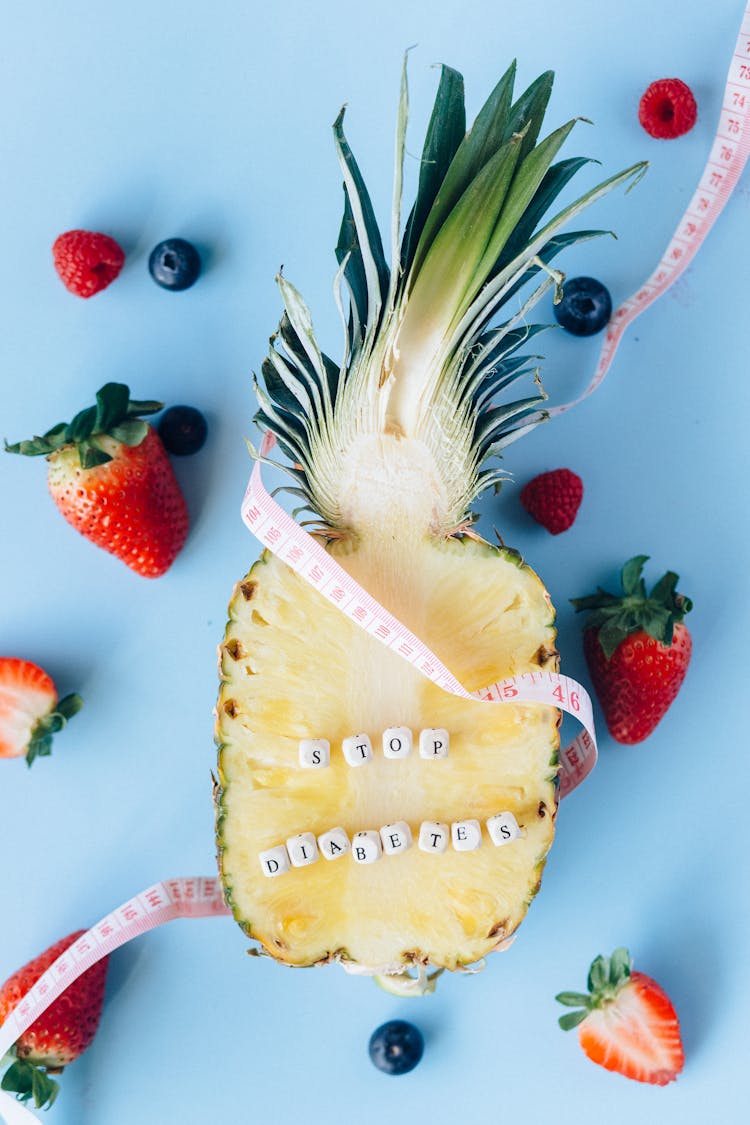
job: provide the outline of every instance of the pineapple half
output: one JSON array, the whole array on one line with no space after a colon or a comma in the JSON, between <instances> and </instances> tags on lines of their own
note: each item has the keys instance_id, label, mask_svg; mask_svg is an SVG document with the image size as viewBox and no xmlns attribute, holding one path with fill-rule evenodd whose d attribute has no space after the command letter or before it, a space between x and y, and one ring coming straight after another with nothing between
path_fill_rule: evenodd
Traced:
<instances>
[{"instance_id":1,"label":"pineapple half","mask_svg":"<svg viewBox=\"0 0 750 1125\"><path fill-rule=\"evenodd\" d=\"M642 164L615 175L542 222L553 200L587 160L575 157L552 163L575 122L569 122L537 143L554 76L547 71L514 101L514 65L507 70L467 133L461 74L443 66L422 156L416 200L402 232L401 197L407 106L405 67L399 105L389 270L369 197L338 118L333 131L344 182L345 209L337 248L336 298L344 326L344 356L339 365L318 349L307 307L289 281L277 278L286 309L263 366L264 387L257 386L259 426L272 432L289 460L294 492L318 519L314 533L349 574L427 643L470 691L523 672L558 668L553 607L541 581L513 550L488 544L472 530L474 499L505 474L484 463L545 419L534 357L517 353L542 327L526 322L529 309L560 276L548 263L567 245L605 232L557 233L563 225L607 190L641 175ZM226 898L243 930L266 952L287 965L304 966L338 960L354 971L425 976L427 966L462 970L510 941L536 892L555 830L560 712L547 706L481 703L447 694L347 618L267 550L235 589L220 658L222 682L218 705L219 780L215 790L219 863ZM347 855L266 877L258 854L302 832L375 829L406 820L415 840L411 849L364 866ZM487 820L500 811L512 811L523 833L511 846L494 847L485 830L478 850L429 855L416 846L421 821ZM382 731L399 726L447 729L451 750L445 759L386 759L379 749ZM326 769L301 769L297 749L304 737L330 740L332 761ZM376 753L361 769L347 765L340 749L344 737L367 731ZM516 381L530 374L533 393L510 402L497 401ZM534 277L541 281L523 301L518 295Z\"/></svg>"}]
</instances>

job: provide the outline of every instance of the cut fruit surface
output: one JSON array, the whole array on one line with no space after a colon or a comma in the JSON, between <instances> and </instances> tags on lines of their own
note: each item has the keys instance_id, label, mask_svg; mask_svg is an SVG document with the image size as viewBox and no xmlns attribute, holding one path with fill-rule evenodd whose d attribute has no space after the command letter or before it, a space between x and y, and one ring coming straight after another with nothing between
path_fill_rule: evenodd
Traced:
<instances>
[{"instance_id":1,"label":"cut fruit surface","mask_svg":"<svg viewBox=\"0 0 750 1125\"><path fill-rule=\"evenodd\" d=\"M518 354L542 327L528 322L531 309L563 276L549 265L565 247L599 236L602 230L560 231L590 203L644 173L641 164L612 176L549 217L547 213L572 177L589 162L579 157L555 161L574 120L539 139L554 76L547 71L515 98L515 62L500 79L467 132L462 75L443 66L423 150L416 200L404 225L401 218L408 98L405 68L399 102L389 265L366 186L343 131L343 110L333 126L344 189L344 212L335 253L339 264L334 290L345 334L340 365L320 350L304 298L282 274L277 279L285 310L263 365L255 420L288 459L289 492L318 518L323 543L355 580L429 647L470 693L526 671L557 670L553 609L543 585L515 552L492 547L473 532L475 499L508 475L494 463L506 447L547 419L534 354ZM420 988L428 965L459 969L508 944L536 892L555 827L560 713L551 706L485 703L448 694L354 623L268 552L236 588L221 656L222 681L218 707L219 779L216 788L218 852L226 898L246 933L283 963L301 966L338 958L352 971L395 974L415 964ZM288 869L284 842L305 832L317 836L335 829L366 833L371 863L350 853ZM450 753L436 760L383 755L382 732L407 727L417 747L422 729L446 731ZM299 742L317 739L330 743L331 765L316 770L300 765ZM356 768L344 759L342 740L363 733L373 742L373 758ZM405 850L379 856L378 830L398 823ZM437 824L446 849L433 855L419 847L420 826ZM264 875L259 855L274 848L279 873ZM503 812L510 816L494 823L496 846L485 823ZM514 385L527 376L531 384L519 398Z\"/></svg>"},{"instance_id":2,"label":"cut fruit surface","mask_svg":"<svg viewBox=\"0 0 750 1125\"><path fill-rule=\"evenodd\" d=\"M452 968L476 961L513 934L538 886L543 862L552 840L556 797L558 714L555 708L469 701L447 694L341 614L280 561L266 554L237 588L222 654L222 687L219 705L221 788L218 800L221 866L230 904L246 931L279 959L300 966L337 956L380 971L421 961ZM465 538L411 545L409 568L375 566L364 544L358 551L338 542L332 549L340 563L427 643L470 691L523 671L557 668L552 607L542 585L516 554ZM257 855L303 830L319 834L341 825L349 835L399 820L409 823L415 843L406 853L359 866L349 855L297 869L275 879L265 878ZM485 829L479 850L429 855L416 846L420 822L487 818L505 809L513 812L524 834L509 847L495 848ZM380 749L380 732L394 726L445 728L451 737L449 757L427 762L415 751L405 760L386 760ZM321 736L331 742L331 766L320 771L299 768L298 741ZM375 749L374 760L357 769L346 764L340 747L344 737L360 731L369 733Z\"/></svg>"}]
</instances>

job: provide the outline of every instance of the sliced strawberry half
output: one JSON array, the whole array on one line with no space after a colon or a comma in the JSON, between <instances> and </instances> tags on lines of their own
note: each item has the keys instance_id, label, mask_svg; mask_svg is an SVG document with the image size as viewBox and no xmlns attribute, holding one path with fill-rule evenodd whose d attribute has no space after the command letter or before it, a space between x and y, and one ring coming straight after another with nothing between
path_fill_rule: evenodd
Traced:
<instances>
[{"instance_id":1,"label":"sliced strawberry half","mask_svg":"<svg viewBox=\"0 0 750 1125\"><path fill-rule=\"evenodd\" d=\"M588 980L589 993L563 992L555 998L566 1006L578 1009L559 1017L560 1026L566 1031L578 1026L579 1041L586 1055L598 1065L639 1082L661 1085L674 1081L684 1067L684 1054L677 1014L668 996L652 978L633 970L628 949L615 950L611 958L597 957L591 965Z\"/></svg>"},{"instance_id":2,"label":"sliced strawberry half","mask_svg":"<svg viewBox=\"0 0 750 1125\"><path fill-rule=\"evenodd\" d=\"M32 662L14 657L0 657L0 757L5 758L24 756L30 766L37 757L50 755L53 735L63 729L69 719L80 710L83 701L79 695L73 693L59 700L53 680L45 671Z\"/></svg>"}]
</instances>

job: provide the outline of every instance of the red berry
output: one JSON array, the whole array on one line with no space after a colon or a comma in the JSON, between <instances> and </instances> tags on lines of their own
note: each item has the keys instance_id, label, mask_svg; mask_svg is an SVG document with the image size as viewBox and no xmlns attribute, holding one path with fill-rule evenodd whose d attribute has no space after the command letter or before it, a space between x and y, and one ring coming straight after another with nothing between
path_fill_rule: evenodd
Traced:
<instances>
[{"instance_id":1,"label":"red berry","mask_svg":"<svg viewBox=\"0 0 750 1125\"><path fill-rule=\"evenodd\" d=\"M105 234L80 230L72 230L58 236L53 245L53 257L56 270L66 288L77 297L88 298L106 288L119 275L125 260L125 254L115 240Z\"/></svg>"},{"instance_id":2,"label":"red berry","mask_svg":"<svg viewBox=\"0 0 750 1125\"><path fill-rule=\"evenodd\" d=\"M592 681L611 734L619 743L638 744L649 736L667 712L685 679L691 655L692 641L682 618L692 609L692 600L677 592L678 575L669 570L648 593L641 573L648 556L634 556L622 569L622 594L613 594L599 587L595 594L571 600L575 609L589 611L584 637L584 651Z\"/></svg>"},{"instance_id":3,"label":"red berry","mask_svg":"<svg viewBox=\"0 0 750 1125\"><path fill-rule=\"evenodd\" d=\"M644 129L654 138L663 139L672 139L689 132L694 126L697 116L697 106L693 93L684 82L676 78L666 78L651 83L641 98L639 106L639 120Z\"/></svg>"},{"instance_id":4,"label":"red berry","mask_svg":"<svg viewBox=\"0 0 750 1125\"><path fill-rule=\"evenodd\" d=\"M533 518L553 534L558 534L568 529L573 524L582 501L583 493L583 483L580 477L569 469L557 469L540 474L525 485L520 494L520 502Z\"/></svg>"},{"instance_id":5,"label":"red berry","mask_svg":"<svg viewBox=\"0 0 750 1125\"><path fill-rule=\"evenodd\" d=\"M3 1076L2 1088L15 1093L20 1101L33 1100L38 1109L51 1105L58 1093L58 1083L51 1077L76 1059L89 1047L95 1036L102 1012L109 958L105 957L93 965L74 981L59 998L52 1003L20 1037L15 1044L15 1059ZM46 971L85 931L80 930L57 942L12 975L0 988L0 1025Z\"/></svg>"}]
</instances>

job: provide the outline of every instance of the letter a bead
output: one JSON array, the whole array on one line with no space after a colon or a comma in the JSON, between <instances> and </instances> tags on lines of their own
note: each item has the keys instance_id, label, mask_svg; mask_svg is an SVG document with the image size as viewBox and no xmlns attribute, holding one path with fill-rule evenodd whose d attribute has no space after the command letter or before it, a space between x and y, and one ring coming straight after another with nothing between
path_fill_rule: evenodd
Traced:
<instances>
[{"instance_id":1,"label":"letter a bead","mask_svg":"<svg viewBox=\"0 0 750 1125\"><path fill-rule=\"evenodd\" d=\"M481 828L478 820L472 819L452 823L451 827L452 833L452 841L454 849L458 851L469 851L477 849L481 844Z\"/></svg>"},{"instance_id":2,"label":"letter a bead","mask_svg":"<svg viewBox=\"0 0 750 1125\"><path fill-rule=\"evenodd\" d=\"M412 750L412 731L407 727L396 727L386 729L382 736L382 745L384 756L389 759L402 759L408 757Z\"/></svg>"},{"instance_id":3,"label":"letter a bead","mask_svg":"<svg viewBox=\"0 0 750 1125\"><path fill-rule=\"evenodd\" d=\"M420 731L419 749L420 757L424 759L434 759L447 757L449 752L449 736L447 730L439 728L433 728Z\"/></svg>"},{"instance_id":4,"label":"letter a bead","mask_svg":"<svg viewBox=\"0 0 750 1125\"><path fill-rule=\"evenodd\" d=\"M345 830L341 827L336 827L322 834L318 838L318 843L320 851L326 860L334 860L351 851L351 844Z\"/></svg>"},{"instance_id":5,"label":"letter a bead","mask_svg":"<svg viewBox=\"0 0 750 1125\"><path fill-rule=\"evenodd\" d=\"M364 830L355 834L352 840L352 854L355 862L362 864L369 864L381 859L382 849L379 833L373 830Z\"/></svg>"},{"instance_id":6,"label":"letter a bead","mask_svg":"<svg viewBox=\"0 0 750 1125\"><path fill-rule=\"evenodd\" d=\"M318 769L327 767L330 763L330 744L327 739L302 739L299 744L299 763L302 768Z\"/></svg>"},{"instance_id":7,"label":"letter a bead","mask_svg":"<svg viewBox=\"0 0 750 1125\"><path fill-rule=\"evenodd\" d=\"M304 832L290 838L285 842L292 866L303 867L316 862L319 856L316 838L312 832Z\"/></svg>"},{"instance_id":8,"label":"letter a bead","mask_svg":"<svg viewBox=\"0 0 750 1125\"><path fill-rule=\"evenodd\" d=\"M259 853L259 858L264 874L268 877L275 877L290 871L290 862L286 847L284 845L280 845Z\"/></svg>"},{"instance_id":9,"label":"letter a bead","mask_svg":"<svg viewBox=\"0 0 750 1125\"><path fill-rule=\"evenodd\" d=\"M502 846L511 842L521 836L521 831L514 815L510 812L506 811L489 818L486 823L492 841L495 846Z\"/></svg>"},{"instance_id":10,"label":"letter a bead","mask_svg":"<svg viewBox=\"0 0 750 1125\"><path fill-rule=\"evenodd\" d=\"M373 750L371 741L368 734L361 734L344 738L342 746L345 759L350 766L357 767L362 765L372 760L373 756Z\"/></svg>"}]
</instances>

